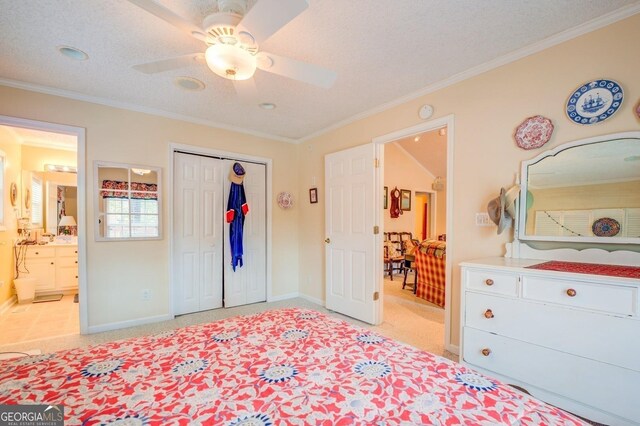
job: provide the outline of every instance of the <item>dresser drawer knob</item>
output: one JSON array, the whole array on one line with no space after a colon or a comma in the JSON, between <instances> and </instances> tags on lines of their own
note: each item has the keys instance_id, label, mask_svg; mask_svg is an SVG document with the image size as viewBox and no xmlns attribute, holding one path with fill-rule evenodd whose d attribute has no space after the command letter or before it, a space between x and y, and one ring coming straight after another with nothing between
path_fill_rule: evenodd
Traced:
<instances>
[{"instance_id":1,"label":"dresser drawer knob","mask_svg":"<svg viewBox=\"0 0 640 426\"><path fill-rule=\"evenodd\" d=\"M54 265L54 262L50 262L51 265Z\"/></svg>"},{"instance_id":2,"label":"dresser drawer knob","mask_svg":"<svg viewBox=\"0 0 640 426\"><path fill-rule=\"evenodd\" d=\"M79 262L76 260L75 263L76 264Z\"/></svg>"},{"instance_id":3,"label":"dresser drawer knob","mask_svg":"<svg viewBox=\"0 0 640 426\"><path fill-rule=\"evenodd\" d=\"M35 252L36 255L40 254L38 253L40 252Z\"/></svg>"},{"instance_id":4,"label":"dresser drawer knob","mask_svg":"<svg viewBox=\"0 0 640 426\"><path fill-rule=\"evenodd\" d=\"M487 309L484 313L484 317L488 319L494 318L494 315L491 309Z\"/></svg>"},{"instance_id":5,"label":"dresser drawer knob","mask_svg":"<svg viewBox=\"0 0 640 426\"><path fill-rule=\"evenodd\" d=\"M491 354L491 350L488 348L483 348L481 351L482 355L486 357L490 355Z\"/></svg>"},{"instance_id":6,"label":"dresser drawer knob","mask_svg":"<svg viewBox=\"0 0 640 426\"><path fill-rule=\"evenodd\" d=\"M492 286L494 283L494 282L491 278L485 280L485 284L488 286Z\"/></svg>"},{"instance_id":7,"label":"dresser drawer knob","mask_svg":"<svg viewBox=\"0 0 640 426\"><path fill-rule=\"evenodd\" d=\"M577 294L576 290L571 288L567 290L566 293L569 297L575 297Z\"/></svg>"}]
</instances>

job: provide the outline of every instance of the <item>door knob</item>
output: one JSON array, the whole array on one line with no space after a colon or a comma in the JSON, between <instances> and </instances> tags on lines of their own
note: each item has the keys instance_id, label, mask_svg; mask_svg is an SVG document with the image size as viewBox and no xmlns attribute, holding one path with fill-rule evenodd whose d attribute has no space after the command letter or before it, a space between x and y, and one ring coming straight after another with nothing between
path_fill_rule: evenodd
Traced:
<instances>
[{"instance_id":1,"label":"door knob","mask_svg":"<svg viewBox=\"0 0 640 426\"><path fill-rule=\"evenodd\" d=\"M330 238L326 238L325 241L325 243L328 243L326 244L330 243Z\"/></svg>"}]
</instances>

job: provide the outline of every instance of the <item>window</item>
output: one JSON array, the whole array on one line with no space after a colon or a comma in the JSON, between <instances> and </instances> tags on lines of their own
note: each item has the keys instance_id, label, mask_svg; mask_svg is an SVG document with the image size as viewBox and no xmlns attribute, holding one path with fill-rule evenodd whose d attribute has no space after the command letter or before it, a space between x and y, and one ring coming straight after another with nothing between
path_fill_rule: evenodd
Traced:
<instances>
[{"instance_id":1,"label":"window","mask_svg":"<svg viewBox=\"0 0 640 426\"><path fill-rule=\"evenodd\" d=\"M97 235L97 240L142 239L155 239L160 238L160 212L159 169L126 167L101 163L97 167L96 175L98 179L98 209L99 213Z\"/></svg>"},{"instance_id":2,"label":"window","mask_svg":"<svg viewBox=\"0 0 640 426\"><path fill-rule=\"evenodd\" d=\"M43 225L43 189L42 180L36 176L32 176L31 183L31 221L33 226L38 227Z\"/></svg>"}]
</instances>

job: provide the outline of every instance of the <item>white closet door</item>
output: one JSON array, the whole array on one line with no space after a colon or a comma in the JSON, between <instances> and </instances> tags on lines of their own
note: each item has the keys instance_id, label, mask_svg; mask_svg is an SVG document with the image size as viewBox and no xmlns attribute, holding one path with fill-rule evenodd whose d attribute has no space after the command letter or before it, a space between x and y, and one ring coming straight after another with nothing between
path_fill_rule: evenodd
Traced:
<instances>
[{"instance_id":1,"label":"white closet door","mask_svg":"<svg viewBox=\"0 0 640 426\"><path fill-rule=\"evenodd\" d=\"M246 172L243 184L249 208L249 212L245 218L243 233L243 267L236 267L235 272L231 265L231 251L229 239L229 224L224 224L224 306L229 307L266 301L266 166L262 164L255 164L240 161ZM228 175L234 162L233 160L225 160L224 171L224 206L226 210L230 186Z\"/></svg>"},{"instance_id":2,"label":"white closet door","mask_svg":"<svg viewBox=\"0 0 640 426\"><path fill-rule=\"evenodd\" d=\"M223 193L223 161L194 155L175 153L174 176L174 251L173 256L174 314L182 314L222 307L222 214L224 209L222 197Z\"/></svg>"}]
</instances>

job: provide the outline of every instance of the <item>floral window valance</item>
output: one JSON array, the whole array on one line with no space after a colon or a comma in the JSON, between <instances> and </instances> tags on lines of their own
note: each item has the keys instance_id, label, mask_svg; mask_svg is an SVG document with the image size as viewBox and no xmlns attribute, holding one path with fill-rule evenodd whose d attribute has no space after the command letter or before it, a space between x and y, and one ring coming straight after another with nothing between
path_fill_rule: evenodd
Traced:
<instances>
[{"instance_id":1,"label":"floral window valance","mask_svg":"<svg viewBox=\"0 0 640 426\"><path fill-rule=\"evenodd\" d=\"M102 180L102 190L101 192L102 198L128 198L129 183L124 181ZM158 195L157 192L157 184L151 184L136 182L131 182L131 199L150 199L157 200Z\"/></svg>"}]
</instances>

